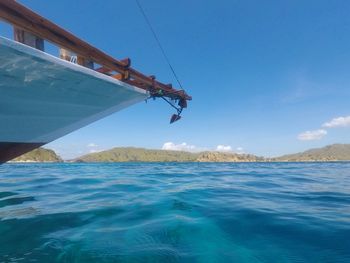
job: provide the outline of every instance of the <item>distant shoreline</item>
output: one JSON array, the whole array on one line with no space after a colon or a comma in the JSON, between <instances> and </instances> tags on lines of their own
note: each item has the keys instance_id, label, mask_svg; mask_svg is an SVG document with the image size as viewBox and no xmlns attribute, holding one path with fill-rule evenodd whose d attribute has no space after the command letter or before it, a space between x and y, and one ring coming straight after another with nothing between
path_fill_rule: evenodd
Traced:
<instances>
[{"instance_id":1,"label":"distant shoreline","mask_svg":"<svg viewBox=\"0 0 350 263\"><path fill-rule=\"evenodd\" d=\"M209 161L210 162L186 161L181 162L179 161L134 161L112 162L94 162L62 161L10 161L6 163L11 164L56 164L60 163L65 164L97 164L102 163L106 164L121 163L195 163L199 164L201 163L205 164L216 163L220 164L220 163L224 164L237 163L287 163L343 163L350 162L350 160L337 160L321 161L317 160L319 161L247 161L225 162L215 161L217 162Z\"/></svg>"},{"instance_id":2,"label":"distant shoreline","mask_svg":"<svg viewBox=\"0 0 350 263\"><path fill-rule=\"evenodd\" d=\"M333 144L322 148L312 149L300 153L285 155L279 157L271 158L260 157L252 154L244 154L240 153L211 151L199 152L172 151L166 150L159 150L130 147L119 147L104 151L84 155L74 159L68 160L64 160L52 150L40 148L14 159L9 163L99 163L170 163L174 162L179 163L284 163L317 163L326 162L330 163L343 162L350 162L350 144Z\"/></svg>"}]
</instances>

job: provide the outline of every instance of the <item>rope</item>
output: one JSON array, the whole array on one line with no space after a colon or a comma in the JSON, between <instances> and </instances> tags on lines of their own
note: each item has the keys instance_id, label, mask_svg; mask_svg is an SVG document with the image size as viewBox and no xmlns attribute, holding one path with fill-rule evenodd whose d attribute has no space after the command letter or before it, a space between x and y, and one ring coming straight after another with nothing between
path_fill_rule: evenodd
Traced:
<instances>
[{"instance_id":1,"label":"rope","mask_svg":"<svg viewBox=\"0 0 350 263\"><path fill-rule=\"evenodd\" d=\"M160 97L165 101L172 107L175 109L176 109L177 112L179 116L181 115L183 108L179 107L177 107L163 96Z\"/></svg>"},{"instance_id":2,"label":"rope","mask_svg":"<svg viewBox=\"0 0 350 263\"><path fill-rule=\"evenodd\" d=\"M137 4L139 9L145 20L148 25L148 26L152 33L154 38L156 41L170 69L171 70L174 77L182 90L184 90L182 85L172 65L171 64L169 59L154 29L144 10L139 1L140 0L135 0Z\"/></svg>"}]
</instances>

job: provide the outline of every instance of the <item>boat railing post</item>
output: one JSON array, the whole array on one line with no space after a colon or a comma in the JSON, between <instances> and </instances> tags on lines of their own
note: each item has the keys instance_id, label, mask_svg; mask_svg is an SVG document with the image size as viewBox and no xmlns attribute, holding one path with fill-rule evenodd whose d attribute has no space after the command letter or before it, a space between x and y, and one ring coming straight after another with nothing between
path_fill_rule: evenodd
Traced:
<instances>
[{"instance_id":1,"label":"boat railing post","mask_svg":"<svg viewBox=\"0 0 350 263\"><path fill-rule=\"evenodd\" d=\"M35 48L39 50L44 51L44 41L43 39L38 37L31 33L16 27L14 27L14 40L18 42L22 43Z\"/></svg>"},{"instance_id":2,"label":"boat railing post","mask_svg":"<svg viewBox=\"0 0 350 263\"><path fill-rule=\"evenodd\" d=\"M77 62L78 64L91 69L94 69L94 63L93 61L86 58L78 55L77 58Z\"/></svg>"}]
</instances>

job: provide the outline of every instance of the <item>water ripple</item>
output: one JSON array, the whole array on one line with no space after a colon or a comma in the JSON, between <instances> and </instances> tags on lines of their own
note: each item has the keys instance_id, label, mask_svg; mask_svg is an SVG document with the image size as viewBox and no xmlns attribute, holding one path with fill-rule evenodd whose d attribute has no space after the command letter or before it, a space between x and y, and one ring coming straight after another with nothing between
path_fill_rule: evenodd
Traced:
<instances>
[{"instance_id":1,"label":"water ripple","mask_svg":"<svg viewBox=\"0 0 350 263\"><path fill-rule=\"evenodd\" d=\"M27 262L246 262L350 262L350 163L238 163L234 164L190 163L123 163L119 164L7 164L0 166L0 262L22 261Z\"/></svg>"}]
</instances>

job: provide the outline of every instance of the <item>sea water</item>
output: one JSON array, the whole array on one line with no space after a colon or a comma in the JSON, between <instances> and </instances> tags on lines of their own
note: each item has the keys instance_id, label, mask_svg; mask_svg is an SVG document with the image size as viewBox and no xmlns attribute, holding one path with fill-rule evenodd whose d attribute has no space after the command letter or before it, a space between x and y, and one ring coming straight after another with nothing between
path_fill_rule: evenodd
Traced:
<instances>
[{"instance_id":1,"label":"sea water","mask_svg":"<svg viewBox=\"0 0 350 263\"><path fill-rule=\"evenodd\" d=\"M283 262L330 262L350 262L350 163L173 163L147 163L87 164L66 163L62 164L6 164L0 166L0 262L214 262Z\"/></svg>"}]
</instances>

